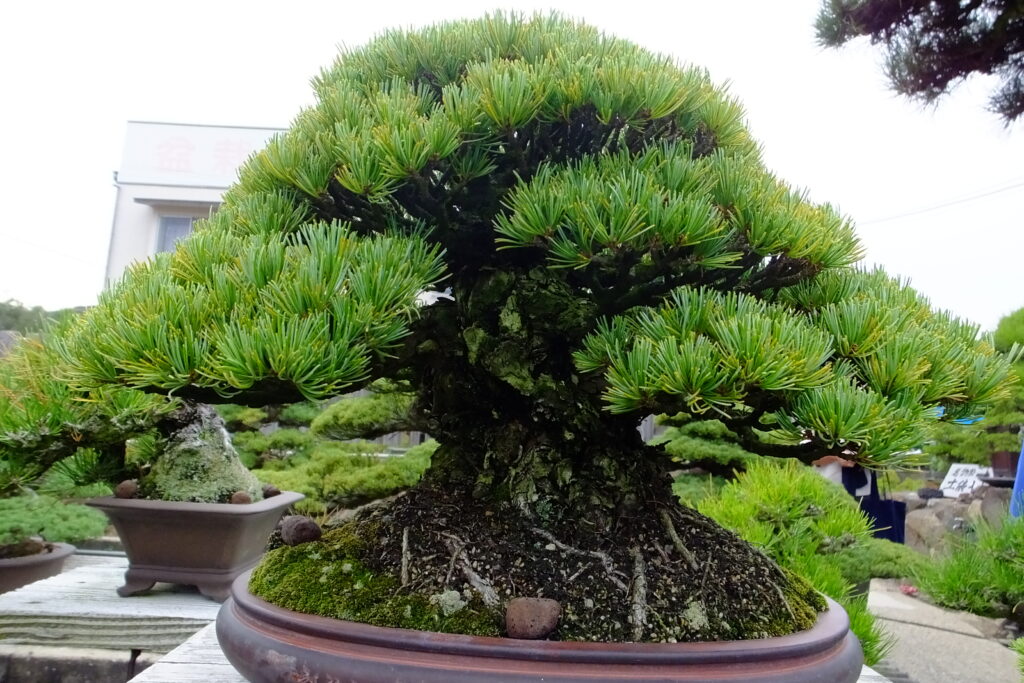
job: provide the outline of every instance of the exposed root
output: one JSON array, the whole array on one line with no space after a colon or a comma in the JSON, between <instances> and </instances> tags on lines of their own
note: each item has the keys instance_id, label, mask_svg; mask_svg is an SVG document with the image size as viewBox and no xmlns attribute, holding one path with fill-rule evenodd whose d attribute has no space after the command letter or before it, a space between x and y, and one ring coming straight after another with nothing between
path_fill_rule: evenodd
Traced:
<instances>
[{"instance_id":1,"label":"exposed root","mask_svg":"<svg viewBox=\"0 0 1024 683\"><path fill-rule=\"evenodd\" d=\"M490 607L498 607L501 603L499 596L491 584L474 570L464 550L466 543L453 535L445 534L445 543L452 552L452 559L459 564L463 575L472 587L478 593L485 604Z\"/></svg>"},{"instance_id":2,"label":"exposed root","mask_svg":"<svg viewBox=\"0 0 1024 683\"><path fill-rule=\"evenodd\" d=\"M632 637L633 641L641 641L647 621L647 582L645 572L645 565L641 551L637 547L632 547L629 552L633 559L633 574L631 596L631 611Z\"/></svg>"},{"instance_id":3,"label":"exposed root","mask_svg":"<svg viewBox=\"0 0 1024 683\"><path fill-rule=\"evenodd\" d=\"M450 582L457 562L462 551L466 544L455 539L454 542L445 541L445 545L450 549L451 553L445 578L444 585L447 586Z\"/></svg>"},{"instance_id":4,"label":"exposed root","mask_svg":"<svg viewBox=\"0 0 1024 683\"><path fill-rule=\"evenodd\" d=\"M671 516L668 510L661 508L659 511L659 515L674 546L683 558L690 566L694 570L698 569L698 564L696 559L692 552L687 548L678 534L672 521Z\"/></svg>"},{"instance_id":5,"label":"exposed root","mask_svg":"<svg viewBox=\"0 0 1024 683\"><path fill-rule=\"evenodd\" d=\"M788 602L783 591L779 585L772 581L770 584L776 591L780 600L787 610L792 618L796 621L796 616Z\"/></svg>"},{"instance_id":6,"label":"exposed root","mask_svg":"<svg viewBox=\"0 0 1024 683\"><path fill-rule=\"evenodd\" d=\"M553 544L559 549L571 554L588 557L592 557L600 560L609 578L615 585L628 594L629 588L619 577L625 576L616 569L610 556L605 553L597 551L585 551L568 545L558 540L551 534L543 529L533 528L532 531L541 536Z\"/></svg>"},{"instance_id":7,"label":"exposed root","mask_svg":"<svg viewBox=\"0 0 1024 683\"><path fill-rule=\"evenodd\" d=\"M408 585L410 580L409 571L410 560L409 539L409 527L404 527L402 537L402 552L400 574L400 581L402 586Z\"/></svg>"}]
</instances>

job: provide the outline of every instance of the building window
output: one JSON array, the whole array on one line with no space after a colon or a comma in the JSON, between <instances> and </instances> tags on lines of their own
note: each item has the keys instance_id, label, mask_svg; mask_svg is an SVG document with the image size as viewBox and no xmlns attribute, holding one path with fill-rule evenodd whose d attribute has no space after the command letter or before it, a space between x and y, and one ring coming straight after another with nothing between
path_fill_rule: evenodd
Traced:
<instances>
[{"instance_id":1,"label":"building window","mask_svg":"<svg viewBox=\"0 0 1024 683\"><path fill-rule=\"evenodd\" d=\"M159 252L171 251L177 241L187 236L191 233L196 217L182 217L162 216L160 220L160 227L158 239L157 250Z\"/></svg>"}]
</instances>

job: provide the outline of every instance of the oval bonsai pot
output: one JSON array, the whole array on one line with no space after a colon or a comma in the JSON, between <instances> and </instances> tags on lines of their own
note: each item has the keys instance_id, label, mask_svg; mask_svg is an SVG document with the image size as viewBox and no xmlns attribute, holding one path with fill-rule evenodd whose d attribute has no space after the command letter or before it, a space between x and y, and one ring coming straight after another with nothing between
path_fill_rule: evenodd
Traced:
<instances>
[{"instance_id":1,"label":"oval bonsai pot","mask_svg":"<svg viewBox=\"0 0 1024 683\"><path fill-rule=\"evenodd\" d=\"M257 563L275 526L287 507L304 498L302 494L291 492L283 493L251 504L190 503L106 497L89 500L86 504L104 511L117 531L129 561L124 584L116 590L123 597L146 591L158 581L197 586L202 594L219 602L227 598L232 581Z\"/></svg>"},{"instance_id":2,"label":"oval bonsai pot","mask_svg":"<svg viewBox=\"0 0 1024 683\"><path fill-rule=\"evenodd\" d=\"M65 559L75 551L75 546L64 543L47 543L47 548L42 552L31 555L0 560L0 594L16 589L33 582L59 574L62 570Z\"/></svg>"},{"instance_id":3,"label":"oval bonsai pot","mask_svg":"<svg viewBox=\"0 0 1024 683\"><path fill-rule=\"evenodd\" d=\"M850 630L846 613L832 600L811 629L793 635L757 640L691 643L594 643L522 640L449 634L380 627L298 613L269 604L247 591L248 573L237 578L231 589L231 597L219 610L216 629L221 648L234 667L252 683L279 683L305 680L371 683L403 681L458 683L544 681L548 683L588 682L757 681L764 683L840 683L857 681L863 664L862 648Z\"/></svg>"}]
</instances>

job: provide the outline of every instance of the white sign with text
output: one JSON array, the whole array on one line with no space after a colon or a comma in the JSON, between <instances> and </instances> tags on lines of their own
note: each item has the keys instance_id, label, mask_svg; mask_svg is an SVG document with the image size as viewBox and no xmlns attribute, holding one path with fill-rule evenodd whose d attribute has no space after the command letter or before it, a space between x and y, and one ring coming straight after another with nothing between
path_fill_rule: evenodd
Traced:
<instances>
[{"instance_id":1,"label":"white sign with text","mask_svg":"<svg viewBox=\"0 0 1024 683\"><path fill-rule=\"evenodd\" d=\"M956 498L960 495L970 493L983 484L980 477L992 477L992 468L973 464L955 463L950 468L942 482L940 487L946 497Z\"/></svg>"}]
</instances>

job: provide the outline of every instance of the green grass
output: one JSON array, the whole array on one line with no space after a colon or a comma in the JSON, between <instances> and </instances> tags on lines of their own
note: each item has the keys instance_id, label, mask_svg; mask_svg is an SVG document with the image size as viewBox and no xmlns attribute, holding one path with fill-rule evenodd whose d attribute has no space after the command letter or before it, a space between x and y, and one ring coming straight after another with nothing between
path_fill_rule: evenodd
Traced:
<instances>
[{"instance_id":1,"label":"green grass","mask_svg":"<svg viewBox=\"0 0 1024 683\"><path fill-rule=\"evenodd\" d=\"M1024 519L1008 517L999 530L983 523L976 526L975 540L967 538L955 540L952 552L949 556L930 563L920 575L920 586L937 604L986 616L1006 616L1016 606L1024 602Z\"/></svg>"},{"instance_id":2,"label":"green grass","mask_svg":"<svg viewBox=\"0 0 1024 683\"><path fill-rule=\"evenodd\" d=\"M872 575L873 555L888 557L892 549L873 543L870 522L843 488L828 481L812 469L793 461L780 463L766 459L749 461L747 471L696 503L698 510L765 551L780 565L806 578L813 587L841 604L849 616L852 629L861 642L866 662L870 665L880 661L892 645L892 637L883 630L867 610L865 596L853 594L854 580L865 572ZM889 558L888 564L906 563L907 559L896 550L896 559ZM869 564L864 568L855 563L861 560Z\"/></svg>"},{"instance_id":3,"label":"green grass","mask_svg":"<svg viewBox=\"0 0 1024 683\"><path fill-rule=\"evenodd\" d=\"M1018 667L1023 677L1024 675L1024 638L1017 638L1011 643L1011 647L1018 655Z\"/></svg>"}]
</instances>

